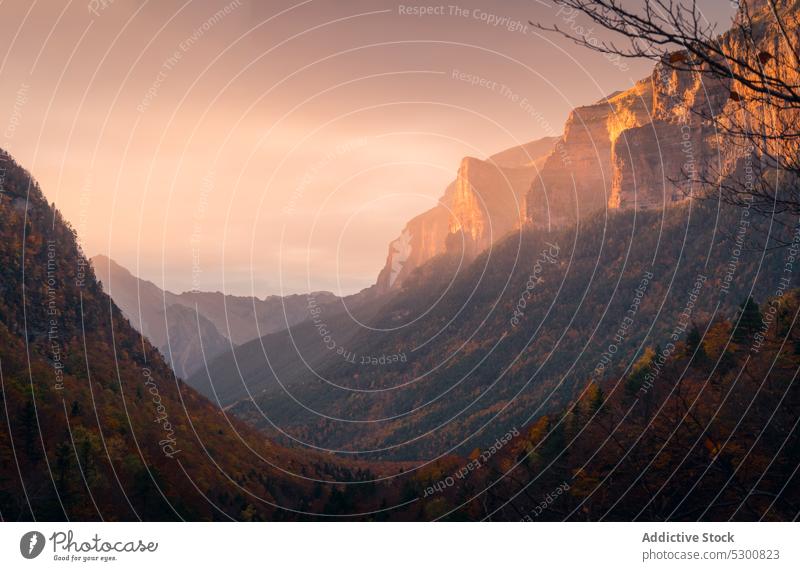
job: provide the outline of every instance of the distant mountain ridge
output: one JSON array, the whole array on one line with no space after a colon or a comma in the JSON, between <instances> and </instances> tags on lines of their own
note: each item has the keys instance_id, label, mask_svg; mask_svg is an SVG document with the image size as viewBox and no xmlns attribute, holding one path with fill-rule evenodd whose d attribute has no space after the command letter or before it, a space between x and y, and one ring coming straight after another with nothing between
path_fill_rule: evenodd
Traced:
<instances>
[{"instance_id":1,"label":"distant mountain ridge","mask_svg":"<svg viewBox=\"0 0 800 571\"><path fill-rule=\"evenodd\" d=\"M263 299L229 295L218 292L187 292L176 294L159 288L156 284L136 277L130 271L105 255L91 257L91 264L104 289L114 300L134 327L154 344L172 366L178 376L187 379L217 355L256 338L279 331L309 318L307 295L271 296ZM314 292L313 296L317 303L324 306L340 301L338 297L329 292Z\"/></svg>"}]
</instances>

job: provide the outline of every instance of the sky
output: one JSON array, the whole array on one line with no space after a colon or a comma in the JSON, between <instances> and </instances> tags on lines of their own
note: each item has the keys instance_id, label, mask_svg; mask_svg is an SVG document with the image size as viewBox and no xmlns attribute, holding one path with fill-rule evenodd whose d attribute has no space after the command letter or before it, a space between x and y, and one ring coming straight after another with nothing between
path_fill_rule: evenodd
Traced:
<instances>
[{"instance_id":1,"label":"sky","mask_svg":"<svg viewBox=\"0 0 800 571\"><path fill-rule=\"evenodd\" d=\"M79 0L6 0L0 4L0 83L0 145L30 171L76 230L86 255L105 254L142 277L174 292L196 289L257 296L327 290L343 295L371 286L385 261L389 242L399 235L406 221L434 205L456 173L462 156L486 157L504 149L547 136L559 135L569 111L627 87L651 72L647 61L615 61L528 26L529 19L602 39L609 35L554 7L550 0L467 1L445 4L375 0ZM700 3L709 20L727 29L733 9L730 1L710 0Z\"/></svg>"}]
</instances>

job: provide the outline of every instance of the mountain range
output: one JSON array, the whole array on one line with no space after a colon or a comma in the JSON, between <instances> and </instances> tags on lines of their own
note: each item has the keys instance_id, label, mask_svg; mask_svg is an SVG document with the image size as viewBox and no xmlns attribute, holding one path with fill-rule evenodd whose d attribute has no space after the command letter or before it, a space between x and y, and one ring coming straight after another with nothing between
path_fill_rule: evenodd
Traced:
<instances>
[{"instance_id":1,"label":"mountain range","mask_svg":"<svg viewBox=\"0 0 800 571\"><path fill-rule=\"evenodd\" d=\"M741 112L726 81L702 82L699 75L672 71L666 61L633 87L572 111L561 138L535 141L483 159L465 157L437 207L411 220L393 243L375 287L345 299L324 291L262 299L201 292L172 293L134 275L106 257L85 258L72 229L29 174L4 151L0 217L0 514L3 520L268 520L344 517L357 519L780 520L797 519L800 440L797 417L800 344L796 250L800 245L799 223L787 215L764 219L688 183L687 171L706 169L712 156L721 180L741 176L743 156L714 134L712 114ZM753 0L760 48L785 49L767 18L767 1ZM733 32L720 41L736 43Z\"/></svg>"},{"instance_id":2,"label":"mountain range","mask_svg":"<svg viewBox=\"0 0 800 571\"><path fill-rule=\"evenodd\" d=\"M91 264L104 289L112 298L134 327L157 347L179 377L186 379L203 367L206 362L226 351L256 338L276 332L301 322L309 318L306 297L301 295L271 296L264 299L229 295L218 292L187 292L176 294L162 289L152 282L135 277L131 272L106 256L98 255L91 258ZM328 292L315 292L314 296L323 307L340 301L338 297Z\"/></svg>"}]
</instances>

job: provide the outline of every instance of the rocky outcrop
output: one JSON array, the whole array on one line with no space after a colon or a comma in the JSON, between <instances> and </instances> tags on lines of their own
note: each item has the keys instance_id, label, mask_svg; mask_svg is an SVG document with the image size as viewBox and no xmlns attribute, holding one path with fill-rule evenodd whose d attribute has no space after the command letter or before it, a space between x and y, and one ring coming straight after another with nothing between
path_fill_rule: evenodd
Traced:
<instances>
[{"instance_id":1,"label":"rocky outcrop","mask_svg":"<svg viewBox=\"0 0 800 571\"><path fill-rule=\"evenodd\" d=\"M526 166L520 167L500 167L491 160L485 161L468 157L462 161L456 181L445 198L449 214L448 233L453 236L450 241L458 249L460 240L466 258L470 259L490 246L496 239L517 228L525 221L525 196L535 174L535 168Z\"/></svg>"},{"instance_id":2,"label":"rocky outcrop","mask_svg":"<svg viewBox=\"0 0 800 571\"><path fill-rule=\"evenodd\" d=\"M732 101L730 81L697 71L676 71L665 60L656 65L653 73L630 89L573 111L566 124L564 135L546 161L540 180L531 189L528 199L529 220L536 226L549 227L573 223L588 214L605 209L633 208L640 209L660 208L683 200L706 189L698 188L698 181L725 177L741 168L741 146L725 140L715 127L719 116L740 113L748 107L747 96ZM776 29L767 0L750 0L747 5L758 47L740 38L736 27L721 38L729 53L750 60L763 49L775 57L787 49ZM781 10L796 13L798 1L781 4ZM750 108L749 112L757 116L764 115L760 109ZM664 55L680 61L681 53ZM734 86L739 93L744 94L742 86Z\"/></svg>"},{"instance_id":3,"label":"rocky outcrop","mask_svg":"<svg viewBox=\"0 0 800 571\"><path fill-rule=\"evenodd\" d=\"M660 208L668 204L685 200L698 191L697 179L707 167L715 147L713 119L722 109L729 98L730 89L727 83L703 74L678 72L661 62L655 68L649 80L652 96L652 113L649 121L623 130L612 144L611 169L613 174L612 189L608 204L609 208Z\"/></svg>"},{"instance_id":4,"label":"rocky outcrop","mask_svg":"<svg viewBox=\"0 0 800 571\"><path fill-rule=\"evenodd\" d=\"M652 111L652 84L647 81L641 81L628 91L616 93L591 105L575 109L568 118L563 136L545 162L541 175L532 187L528 199L528 217L533 225L541 227L560 226L571 223L593 212L606 208L614 199L615 172L613 167L616 150L615 145L627 130L648 124Z\"/></svg>"},{"instance_id":5,"label":"rocky outcrop","mask_svg":"<svg viewBox=\"0 0 800 571\"><path fill-rule=\"evenodd\" d=\"M399 286L414 269L436 256L449 252L462 256L468 261L487 248L496 240L517 228L526 221L526 199L528 191L555 142L554 138L546 138L503 151L484 160L468 156L462 160L455 180L447 188L442 198L435 207L409 221L400 236L390 244L386 264L380 274L377 283L379 291L386 291Z\"/></svg>"}]
</instances>

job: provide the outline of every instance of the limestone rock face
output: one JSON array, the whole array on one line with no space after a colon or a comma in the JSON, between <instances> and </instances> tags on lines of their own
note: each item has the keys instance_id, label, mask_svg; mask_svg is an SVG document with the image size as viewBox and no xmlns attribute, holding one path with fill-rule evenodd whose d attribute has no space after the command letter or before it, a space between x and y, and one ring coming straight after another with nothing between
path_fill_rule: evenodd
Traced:
<instances>
[{"instance_id":1,"label":"limestone rock face","mask_svg":"<svg viewBox=\"0 0 800 571\"><path fill-rule=\"evenodd\" d=\"M456 243L461 236L466 256L471 258L490 246L494 241L511 231L520 227L525 218L525 196L536 171L530 167L502 168L491 162L468 157L462 161L455 184L445 198L445 204L449 211L449 234L456 234Z\"/></svg>"},{"instance_id":2,"label":"limestone rock face","mask_svg":"<svg viewBox=\"0 0 800 571\"><path fill-rule=\"evenodd\" d=\"M154 283L139 278L107 256L98 255L91 259L92 267L105 292L110 295L134 328L148 338L159 350L179 377L189 379L194 372L204 369L206 362L238 345L267 334L286 329L309 318L307 295L271 296L264 299L228 295L218 292L186 292L178 294L163 290ZM329 292L313 292L313 297L321 307L338 302L339 298Z\"/></svg>"},{"instance_id":3,"label":"limestone rock face","mask_svg":"<svg viewBox=\"0 0 800 571\"><path fill-rule=\"evenodd\" d=\"M592 105L575 109L566 122L564 135L546 161L539 183L532 186L528 199L528 212L531 223L543 227L573 223L586 215L603 209L632 208L643 209L660 208L685 199L704 190L697 187L697 179L724 178L741 168L742 148L719 134L715 127L716 120L747 111L756 116L763 116L763 112L749 103L744 87L731 85L730 80L711 77L701 71L676 71L665 60L656 65L652 74L627 91L613 95ZM775 61L789 58L786 42L781 40L767 0L749 0L746 4L757 45L746 42L735 26L721 38L729 53L749 61L763 49L775 57ZM793 0L782 5L781 10L795 23L799 1ZM731 100L732 89L742 95L742 101ZM681 58L681 54L667 54L665 58ZM791 27L798 40L796 25Z\"/></svg>"},{"instance_id":4,"label":"limestone rock face","mask_svg":"<svg viewBox=\"0 0 800 571\"><path fill-rule=\"evenodd\" d=\"M641 81L628 91L614 94L592 105L575 109L568 118L563 136L545 162L541 175L532 187L528 199L528 218L533 225L543 227L559 226L572 223L586 215L606 207L614 193L612 183L614 179L613 163L614 143L626 129L645 124L649 121L652 104L652 85L646 81Z\"/></svg>"},{"instance_id":5,"label":"limestone rock face","mask_svg":"<svg viewBox=\"0 0 800 571\"><path fill-rule=\"evenodd\" d=\"M487 248L495 241L524 224L527 218L526 199L529 190L554 142L554 138L546 138L506 150L483 160L469 156L462 160L455 180L447 188L443 196L435 207L411 220L398 238L390 244L386 264L378 279L378 290L383 291L402 285L403 281L413 270L434 257L451 251L468 261Z\"/></svg>"},{"instance_id":6,"label":"limestone rock face","mask_svg":"<svg viewBox=\"0 0 800 571\"><path fill-rule=\"evenodd\" d=\"M695 186L698 173L707 167L709 158L714 151L712 118L719 114L729 97L730 89L727 84L703 74L678 72L661 63L656 66L650 79L652 98L652 116L648 122L623 130L613 143L611 168L613 173L612 190L608 204L610 208L661 208L665 205L684 200L698 190Z\"/></svg>"}]
</instances>

